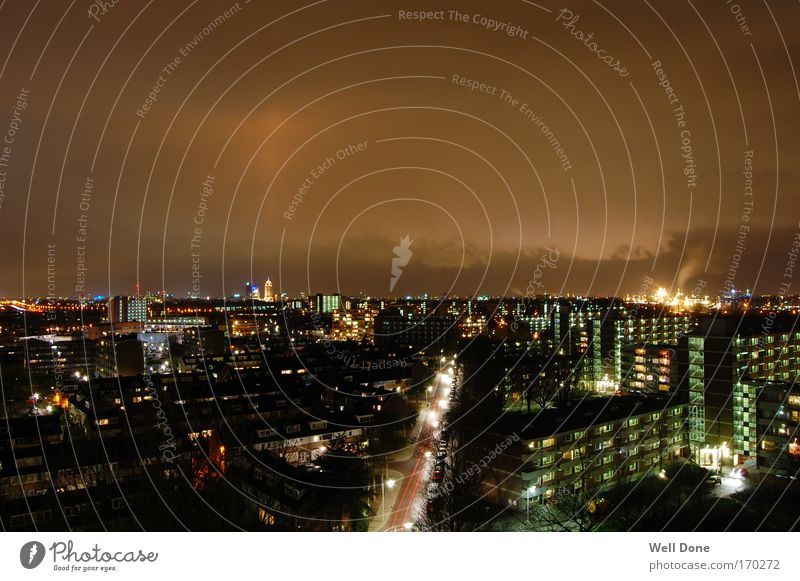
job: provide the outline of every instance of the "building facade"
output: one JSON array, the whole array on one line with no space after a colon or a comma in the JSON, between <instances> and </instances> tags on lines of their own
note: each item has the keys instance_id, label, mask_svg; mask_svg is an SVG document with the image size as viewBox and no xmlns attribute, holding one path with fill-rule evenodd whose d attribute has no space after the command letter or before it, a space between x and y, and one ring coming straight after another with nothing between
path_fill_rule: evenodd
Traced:
<instances>
[{"instance_id":1,"label":"building facade","mask_svg":"<svg viewBox=\"0 0 800 581\"><path fill-rule=\"evenodd\" d=\"M758 441L756 399L760 388L765 382L794 380L800 373L800 331L773 329L765 333L763 318L717 317L703 321L699 330L688 337L686 349L687 370L681 386L688 391L689 409L689 437L692 450L701 465L714 465L730 454L735 465L742 456L749 457L756 453Z\"/></svg>"},{"instance_id":2,"label":"building facade","mask_svg":"<svg viewBox=\"0 0 800 581\"><path fill-rule=\"evenodd\" d=\"M760 472L785 476L796 477L800 471L800 388L796 383L776 382L769 382L762 387L758 396L758 422L759 442L757 456L757 465Z\"/></svg>"}]
</instances>

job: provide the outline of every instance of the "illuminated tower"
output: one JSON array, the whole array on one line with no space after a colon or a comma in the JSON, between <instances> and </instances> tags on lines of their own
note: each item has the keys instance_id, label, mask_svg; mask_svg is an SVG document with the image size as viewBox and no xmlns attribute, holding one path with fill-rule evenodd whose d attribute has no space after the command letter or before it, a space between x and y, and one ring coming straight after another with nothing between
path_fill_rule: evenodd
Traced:
<instances>
[{"instance_id":1,"label":"illuminated tower","mask_svg":"<svg viewBox=\"0 0 800 581\"><path fill-rule=\"evenodd\" d=\"M263 300L268 302L272 302L274 297L273 292L273 286L271 281L269 277L265 283L264 288L264 293Z\"/></svg>"}]
</instances>

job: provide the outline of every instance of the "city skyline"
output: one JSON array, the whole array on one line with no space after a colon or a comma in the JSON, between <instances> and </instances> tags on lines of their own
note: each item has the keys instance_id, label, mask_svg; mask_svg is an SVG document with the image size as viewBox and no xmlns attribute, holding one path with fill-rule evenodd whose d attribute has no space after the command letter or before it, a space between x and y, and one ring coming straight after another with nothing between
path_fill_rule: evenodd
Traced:
<instances>
[{"instance_id":1,"label":"city skyline","mask_svg":"<svg viewBox=\"0 0 800 581\"><path fill-rule=\"evenodd\" d=\"M469 295L449 294L442 295L424 291L420 294L368 294L363 291L354 292L328 291L327 290L290 292L284 290L273 295L274 299L266 300L262 294L249 296L242 291L224 295L211 295L197 296L188 291L183 295L167 289L161 290L148 289L142 292L107 294L89 292L84 295L33 295L0 297L0 301L22 299L34 299L41 302L60 300L90 301L105 300L117 296L164 297L179 300L211 300L228 299L255 300L263 302L279 302L283 300L313 299L316 295L336 295L348 298L383 299L402 301L407 299L418 300L473 300L502 299L515 300L551 298L584 299L613 299L623 302L643 302L666 305L681 298L702 300L706 299L738 297L768 297L791 298L800 297L800 292L755 293L748 289L732 289L728 291L706 292L705 284L696 288L694 293L679 289L667 289L659 285L655 284L648 287L647 291L631 292L619 295L585 295L569 293L553 294L545 290L537 293L510 294L504 295L480 294Z\"/></svg>"}]
</instances>

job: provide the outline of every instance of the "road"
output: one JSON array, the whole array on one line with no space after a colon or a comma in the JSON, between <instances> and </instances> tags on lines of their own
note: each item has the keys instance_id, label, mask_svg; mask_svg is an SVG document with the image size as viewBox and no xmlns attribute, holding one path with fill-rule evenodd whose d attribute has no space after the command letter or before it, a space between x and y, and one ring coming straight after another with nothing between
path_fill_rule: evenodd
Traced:
<instances>
[{"instance_id":1,"label":"road","mask_svg":"<svg viewBox=\"0 0 800 581\"><path fill-rule=\"evenodd\" d=\"M734 493L753 488L757 484L755 459L750 459L742 465L749 471L749 475L745 478L731 475L731 469L726 469L722 475L722 483L718 486L714 487L713 491L713 495L720 497L728 497Z\"/></svg>"},{"instance_id":2,"label":"road","mask_svg":"<svg viewBox=\"0 0 800 581\"><path fill-rule=\"evenodd\" d=\"M424 515L426 490L433 460L428 453L439 433L439 424L446 406L447 396L453 382L453 376L446 368L444 373L437 373L432 389L427 394L427 403L422 406L413 431L415 443L404 450L390 456L388 464L390 475L399 474L392 491L386 491L385 500L386 514L376 517L375 527L369 529L390 532L410 531L416 528L416 522Z\"/></svg>"}]
</instances>

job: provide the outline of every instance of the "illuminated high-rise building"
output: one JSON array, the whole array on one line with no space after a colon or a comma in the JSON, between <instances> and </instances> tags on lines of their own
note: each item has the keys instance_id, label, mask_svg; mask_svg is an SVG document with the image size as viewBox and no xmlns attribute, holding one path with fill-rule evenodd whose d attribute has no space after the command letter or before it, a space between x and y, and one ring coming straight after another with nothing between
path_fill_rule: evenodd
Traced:
<instances>
[{"instance_id":1,"label":"illuminated high-rise building","mask_svg":"<svg viewBox=\"0 0 800 581\"><path fill-rule=\"evenodd\" d=\"M274 300L273 287L271 280L270 281L269 276L264 285L264 291L263 300L267 302L271 302Z\"/></svg>"},{"instance_id":2,"label":"illuminated high-rise building","mask_svg":"<svg viewBox=\"0 0 800 581\"><path fill-rule=\"evenodd\" d=\"M129 296L114 296L109 299L108 304L108 320L112 323L139 322L146 322L148 315L147 311L148 303L147 297Z\"/></svg>"},{"instance_id":3,"label":"illuminated high-rise building","mask_svg":"<svg viewBox=\"0 0 800 581\"><path fill-rule=\"evenodd\" d=\"M260 300L260 293L258 285L254 285L249 282L247 282L245 286L245 291L244 298L255 300Z\"/></svg>"},{"instance_id":4,"label":"illuminated high-rise building","mask_svg":"<svg viewBox=\"0 0 800 581\"><path fill-rule=\"evenodd\" d=\"M333 311L342 307L341 298L338 292L329 296L318 292L316 296L315 306L318 313L332 313Z\"/></svg>"},{"instance_id":5,"label":"illuminated high-rise building","mask_svg":"<svg viewBox=\"0 0 800 581\"><path fill-rule=\"evenodd\" d=\"M127 308L127 321L143 322L147 322L147 310L148 302L146 297L141 297L138 296L134 297L128 297Z\"/></svg>"}]
</instances>

